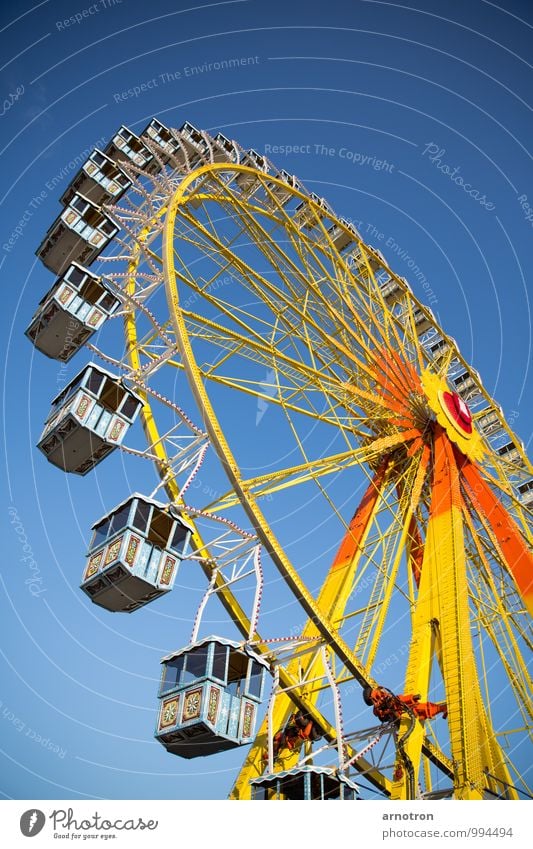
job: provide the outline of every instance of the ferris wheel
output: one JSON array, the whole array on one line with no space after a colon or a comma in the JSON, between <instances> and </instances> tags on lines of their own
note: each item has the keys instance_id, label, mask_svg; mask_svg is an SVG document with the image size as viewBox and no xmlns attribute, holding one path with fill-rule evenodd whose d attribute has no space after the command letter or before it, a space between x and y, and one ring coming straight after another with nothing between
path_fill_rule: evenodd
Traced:
<instances>
[{"instance_id":1,"label":"ferris wheel","mask_svg":"<svg viewBox=\"0 0 533 849\"><path fill-rule=\"evenodd\" d=\"M95 149L62 197L63 209L37 252L56 278L26 332L44 354L65 361L87 345L92 359L54 401L38 446L63 471L85 474L116 449L152 463L160 481L151 493L132 493L97 522L81 587L92 601L109 610L133 612L171 591L184 560L198 565L207 577L189 643L164 657L155 736L172 754L191 759L247 744L246 757L229 796L238 799L356 799L368 792L392 799L517 798L529 792L514 755L531 741L531 684L526 661L531 648L533 467L499 407L431 312L348 220L338 217L327 203L257 152L186 124L172 131L154 118L139 136L122 126L103 152ZM217 595L234 632L199 637L204 611ZM302 610L300 626L283 633L283 599ZM143 423L144 444L129 443L136 417ZM98 258L99 273L87 268Z\"/></svg>"}]
</instances>

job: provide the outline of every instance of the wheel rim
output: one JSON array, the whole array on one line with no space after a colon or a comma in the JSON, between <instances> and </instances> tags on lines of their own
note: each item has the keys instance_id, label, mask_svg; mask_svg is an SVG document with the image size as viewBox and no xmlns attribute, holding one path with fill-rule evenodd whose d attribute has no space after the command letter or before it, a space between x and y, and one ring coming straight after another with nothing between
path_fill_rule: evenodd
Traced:
<instances>
[{"instance_id":1,"label":"wheel rim","mask_svg":"<svg viewBox=\"0 0 533 849\"><path fill-rule=\"evenodd\" d=\"M251 344L247 353L253 353L262 367L269 365L275 374L278 395L265 393L265 382L255 378L254 388L250 390L250 377L247 391L257 401L282 408L285 416L290 410L291 422L297 417L318 421L327 427L336 426L349 446L348 450L329 455L327 464L323 457L310 462L304 451L305 462L298 465L297 475L307 475L321 481L326 473L358 467L365 461L370 464L369 477L386 458L390 463L393 452L402 455L392 459L398 465L403 462L402 473L388 471L382 494L385 511L394 507L391 492L400 485L403 491L397 494L397 509L402 518L397 551L394 557L393 571L388 575L387 582L393 587L402 562L400 548L408 547L411 570L407 570L407 581L405 585L408 607L412 606L416 591L416 572L413 568L413 561L421 562L421 555L417 548L419 541L414 530L414 519L424 529L429 521L431 488L428 483L435 448L434 431L428 439L428 422L432 421L432 427L440 427L440 441L456 445L475 460L480 457L481 439L467 445L464 432L454 439L453 422L441 422L439 414L446 412L442 407L435 409L436 402L434 397L447 388L433 386L434 394L419 380L419 375L426 372L431 359L420 342L415 323L418 301L404 293L401 307L409 306L404 324L398 319L399 312L389 311L380 293L378 267L375 274L369 267L368 260L374 261L374 254L362 250L366 272L364 286L357 291L358 309L352 310L349 303L355 291L348 291L347 282L354 279L344 260L326 241L326 252L330 267L335 270L334 286L330 290L338 300L325 305L315 279L312 289L316 302L308 311L301 330L307 333L303 345L301 336L295 337L292 348L300 354L300 363L281 349L273 354L267 345L261 348L255 328L249 327ZM338 629L317 605L276 539L268 521L258 504L258 496L263 498L280 490L280 481L287 483L287 477L281 477L278 470L258 479L245 479L221 427L215 408L204 385L207 373L195 356L201 332L208 332L213 346L227 351L227 345L238 341L236 334L234 316L230 318L227 305L222 299L205 292L205 302L210 310L219 310L227 323L220 325L207 310L204 325L198 325L199 311L186 310L181 306L177 282L190 285L199 302L204 303L200 284L192 278L187 281L181 269L176 267L176 226L180 239L188 241L187 250L191 251L191 244L213 262L214 246L235 275L235 268L253 284L252 291L257 296L260 292L260 285L272 297L280 298L279 290L275 291L267 277L244 273L246 264L234 241L230 251L220 237L220 221L234 226L237 220L245 233L265 240L259 252L263 259L275 256L280 261L279 255L265 235L264 228L258 227L257 217L271 222L273 213L283 222L285 230L290 229L289 238L292 252L302 241L302 230L295 234L293 225L283 217L283 213L273 198L272 187L276 188L278 181L266 176L259 178L262 193L274 210L265 210L256 197L252 203L235 202L235 195L227 184L227 178L250 172L257 180L257 173L252 170L233 166L208 166L194 172L182 182L169 202L165 225L165 241L163 253L165 281L175 337L193 393L203 415L214 447L229 477L235 497L230 493L210 508L229 509L238 501L245 507L248 516L259 536L294 593L303 600L306 611L314 620L323 635L333 647L347 670L362 682L373 682L372 665L378 665L380 636L386 624L386 614L370 620L370 631L368 627L368 604L366 625L361 624L354 650L338 633ZM519 601L514 585L509 579L509 569L495 543L488 527L483 528L483 524L471 501L469 511L472 515L464 520L467 551L466 561L469 569L468 588L478 583L478 597L473 603L479 619L485 613L484 634L489 636L492 643L497 643L499 635L504 634L508 647L500 653L500 660L504 667L506 676L515 685L515 693L520 710L527 705L525 667L518 641L523 639ZM278 380L280 376L286 377L290 368L294 369L296 364L302 388L304 377L308 382L304 391L300 388L299 398L309 402L310 387L320 371L314 361L302 362L302 350L310 356L318 338L321 342L326 361L321 363L322 387L327 386L328 402L325 407L327 415L310 413L311 407L296 409ZM508 467L501 461L486 453L484 458L485 468L494 479L505 505L523 534L528 533L526 514L516 499L511 496ZM508 597L505 607L499 606L499 613L506 613L499 631L495 622L487 621L486 612L489 607L487 600L489 592L492 603L497 595L496 582L482 581L472 568L485 557L486 562L499 567L497 578L505 586ZM324 249L317 247L309 235L301 252L306 258L302 264L308 272L311 265L316 271L320 266L317 255L324 266ZM327 331L322 327L317 328L316 316L321 312L322 319L333 324L337 317L341 331L334 344L326 344ZM344 380L335 369L340 363L332 358L332 353L351 365L358 378L356 387L350 385L345 373ZM293 290L294 303L289 298L279 299L284 311L303 317L297 307L297 291ZM284 313L278 306L271 314L270 332L274 334L274 342ZM451 360L451 356L436 368L433 360L430 374L436 379L444 375ZM209 378L213 384L224 384L228 388L237 389L235 378L221 382L213 371ZM367 302L366 320L370 314L373 322L368 322L366 334L362 332L364 323L361 319L363 297ZM279 276L287 281L287 269L295 256L284 250L284 273ZM209 204L218 204L224 212L218 217L205 213ZM242 338L243 322L243 304L236 303L238 323ZM319 221L320 208L313 204L308 204L314 214L317 228L326 229ZM393 391L383 391L376 405L376 390L381 377L382 386ZM351 418L339 414L338 409L347 407L350 401ZM359 339L348 325L347 314L358 328ZM359 439L358 445L347 437L348 426ZM346 340L357 348L357 357L347 350ZM379 582L376 578L369 591L369 596L376 593ZM303 280L302 268L294 271L294 279ZM380 603L382 612L391 602L382 597ZM345 314L335 316L332 305L338 310L341 304ZM506 772L496 775L502 782L511 776ZM369 557L369 563L377 561L376 549ZM475 714L483 713L479 696ZM406 509L410 499L416 502L414 510ZM290 190L295 199L300 200L305 196ZM483 726L490 729L485 715L480 721ZM382 596L387 592L384 579L381 583ZM487 555L486 538L493 548ZM227 207L232 204L233 219L229 215ZM381 539L381 550L385 551L385 541ZM366 572L360 568L361 582ZM288 327L295 332L294 320ZM327 224L335 219L329 214ZM469 622L472 615L463 613ZM366 651L361 638L365 635ZM354 394L360 407L355 407ZM319 337L310 334L310 327ZM192 226L196 235L191 239ZM383 324L378 327L378 315ZM334 277L329 274L329 285ZM303 441L298 439L300 450ZM166 203L160 209L166 210ZM385 495L385 485L389 493Z\"/></svg>"}]
</instances>

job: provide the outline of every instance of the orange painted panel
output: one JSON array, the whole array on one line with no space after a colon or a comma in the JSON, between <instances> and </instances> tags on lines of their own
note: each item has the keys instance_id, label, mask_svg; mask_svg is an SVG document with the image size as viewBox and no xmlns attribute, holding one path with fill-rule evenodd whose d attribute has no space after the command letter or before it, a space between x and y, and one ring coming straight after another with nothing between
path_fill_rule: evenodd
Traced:
<instances>
[{"instance_id":1,"label":"orange painted panel","mask_svg":"<svg viewBox=\"0 0 533 849\"><path fill-rule=\"evenodd\" d=\"M382 463L368 487L350 523L349 527L332 564L330 568L330 573L344 567L351 562L361 541L366 528L375 508L376 501L380 496L382 487L389 461L387 459Z\"/></svg>"},{"instance_id":2,"label":"orange painted panel","mask_svg":"<svg viewBox=\"0 0 533 849\"><path fill-rule=\"evenodd\" d=\"M476 510L488 521L497 540L510 572L513 576L519 591L529 611L533 614L533 556L517 525L497 496L482 477L477 467L464 457L461 463L461 471L466 484L469 495Z\"/></svg>"}]
</instances>

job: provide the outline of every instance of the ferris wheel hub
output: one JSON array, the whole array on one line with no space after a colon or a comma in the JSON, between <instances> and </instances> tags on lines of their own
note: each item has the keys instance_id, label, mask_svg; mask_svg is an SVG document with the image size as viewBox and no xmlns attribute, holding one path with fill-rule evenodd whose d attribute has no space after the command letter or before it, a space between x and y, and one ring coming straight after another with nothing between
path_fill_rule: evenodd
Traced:
<instances>
[{"instance_id":1,"label":"ferris wheel hub","mask_svg":"<svg viewBox=\"0 0 533 849\"><path fill-rule=\"evenodd\" d=\"M480 460L485 452L481 436L474 426L472 414L467 405L458 393L450 390L445 380L426 369L421 376L422 385L425 392L428 404L436 419L445 430L449 438L461 451L468 458L475 461Z\"/></svg>"},{"instance_id":2,"label":"ferris wheel hub","mask_svg":"<svg viewBox=\"0 0 533 849\"><path fill-rule=\"evenodd\" d=\"M471 434L473 429L473 421L471 413L468 407L461 397L455 392L443 392L441 396L441 402L448 415L452 420L455 426L461 430L466 434Z\"/></svg>"}]
</instances>

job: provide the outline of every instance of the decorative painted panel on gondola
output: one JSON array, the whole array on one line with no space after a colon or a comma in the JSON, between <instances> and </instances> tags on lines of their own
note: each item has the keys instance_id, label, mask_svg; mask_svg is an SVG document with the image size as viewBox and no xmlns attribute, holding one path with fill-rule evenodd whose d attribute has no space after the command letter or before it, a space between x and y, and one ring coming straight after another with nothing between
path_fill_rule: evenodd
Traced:
<instances>
[{"instance_id":1,"label":"decorative painted panel on gondola","mask_svg":"<svg viewBox=\"0 0 533 849\"><path fill-rule=\"evenodd\" d=\"M26 331L26 335L39 351L49 357L64 362L69 361L119 307L121 301L103 278L99 277L77 263L72 263L58 279L42 300Z\"/></svg>"},{"instance_id":2,"label":"decorative painted panel on gondola","mask_svg":"<svg viewBox=\"0 0 533 849\"><path fill-rule=\"evenodd\" d=\"M210 636L164 658L160 696L163 707L171 699L183 698L183 706L171 728L161 724L164 707L160 710L155 736L169 752L187 758L202 756L233 748L250 741L254 734L257 706L261 700L268 663L248 646L216 636Z\"/></svg>"},{"instance_id":3,"label":"decorative painted panel on gondola","mask_svg":"<svg viewBox=\"0 0 533 849\"><path fill-rule=\"evenodd\" d=\"M360 797L357 785L338 769L307 764L297 766L288 770L263 775L251 782L252 790L252 800L356 800Z\"/></svg>"},{"instance_id":4,"label":"decorative painted panel on gondola","mask_svg":"<svg viewBox=\"0 0 533 849\"><path fill-rule=\"evenodd\" d=\"M119 377L92 363L84 368L62 391L52 402L52 408L38 444L39 448L51 463L65 471L84 475L92 469L120 443L138 414L143 402L137 394L124 386Z\"/></svg>"},{"instance_id":5,"label":"decorative painted panel on gondola","mask_svg":"<svg viewBox=\"0 0 533 849\"><path fill-rule=\"evenodd\" d=\"M75 262L90 265L119 231L119 227L113 221L101 208L90 199L79 193L75 193L64 210L49 229L36 253L46 267L59 276L63 274L71 264Z\"/></svg>"},{"instance_id":6,"label":"decorative painted panel on gondola","mask_svg":"<svg viewBox=\"0 0 533 849\"><path fill-rule=\"evenodd\" d=\"M93 536L88 554L88 561L81 587L93 602L113 612L121 611L131 612L171 590L181 561L187 554L192 528L172 505L166 505L139 494L135 493L95 523Z\"/></svg>"}]
</instances>

